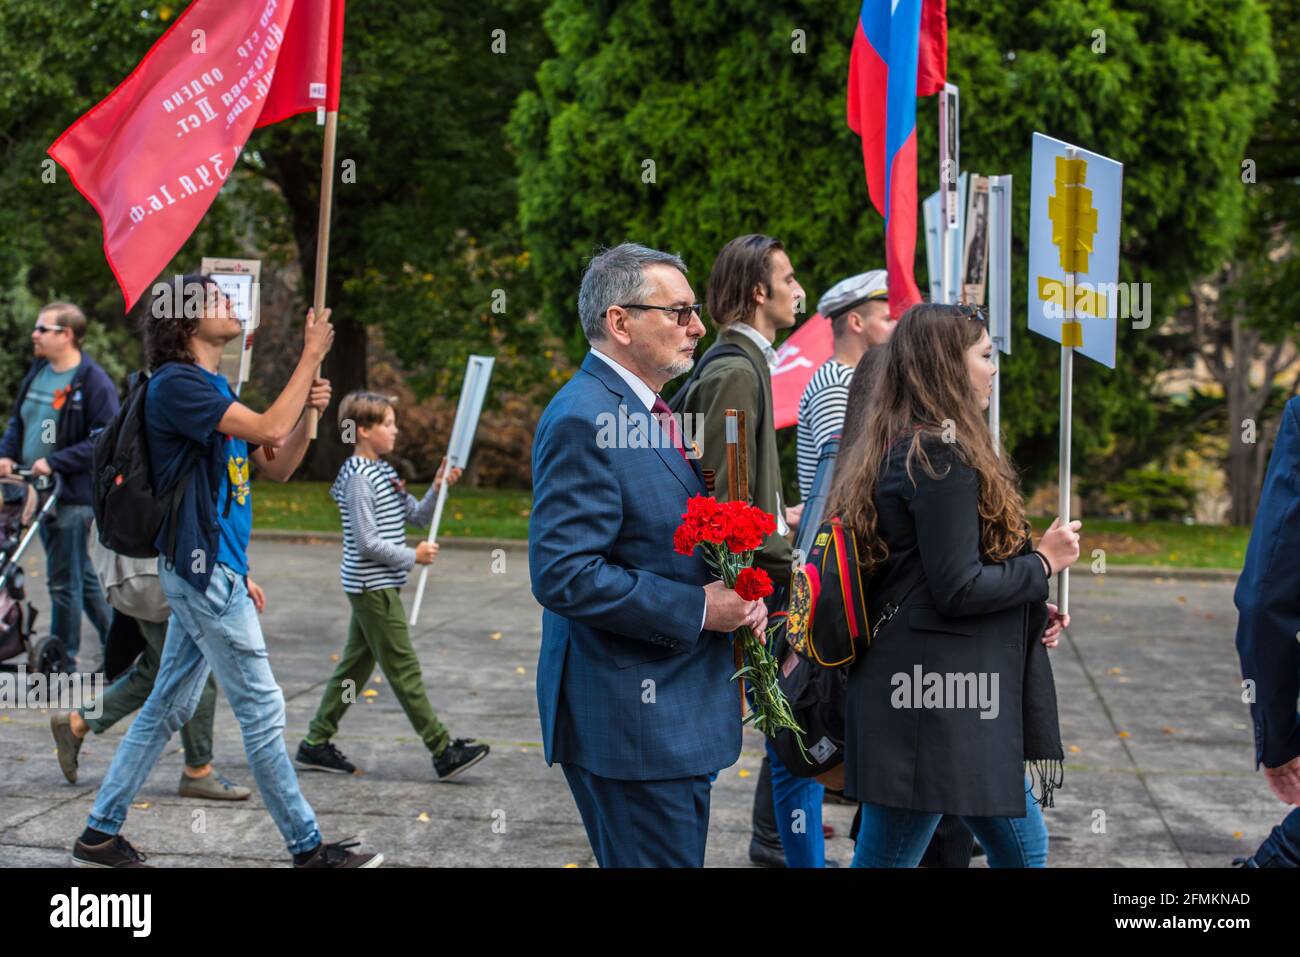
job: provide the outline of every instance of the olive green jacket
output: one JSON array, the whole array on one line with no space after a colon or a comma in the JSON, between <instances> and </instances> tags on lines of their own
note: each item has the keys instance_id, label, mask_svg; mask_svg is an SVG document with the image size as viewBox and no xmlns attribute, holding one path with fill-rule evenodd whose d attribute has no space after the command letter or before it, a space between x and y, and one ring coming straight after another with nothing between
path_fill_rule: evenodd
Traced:
<instances>
[{"instance_id":1,"label":"olive green jacket","mask_svg":"<svg viewBox=\"0 0 1300 957\"><path fill-rule=\"evenodd\" d=\"M761 383L755 379L755 367L766 370L767 361L758 346L744 335L723 329L717 341L737 344L752 357L753 363L739 356L727 356L711 361L690 386L682 407L683 414L701 414L703 419L696 432L701 468L715 470L715 497L720 501L727 500L727 451L725 427L725 410L732 408L745 411L750 502L778 518L778 531L770 536L755 557L755 564L767 571L777 587L789 586L792 558L792 543L779 531L784 525L782 487L775 431L771 377L764 376ZM757 434L757 406L760 388L764 409L762 434Z\"/></svg>"}]
</instances>

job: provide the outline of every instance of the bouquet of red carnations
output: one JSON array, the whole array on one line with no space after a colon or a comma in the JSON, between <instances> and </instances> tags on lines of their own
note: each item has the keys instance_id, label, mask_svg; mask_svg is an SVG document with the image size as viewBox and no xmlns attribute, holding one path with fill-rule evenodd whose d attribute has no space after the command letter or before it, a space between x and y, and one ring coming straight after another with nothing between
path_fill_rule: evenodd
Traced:
<instances>
[{"instance_id":1,"label":"bouquet of red carnations","mask_svg":"<svg viewBox=\"0 0 1300 957\"><path fill-rule=\"evenodd\" d=\"M702 557L714 573L745 600L763 599L774 591L767 571L753 567L754 553L776 529L774 516L743 501L719 502L712 497L694 496L689 501L682 523L674 534L674 551L687 557L700 548ZM753 708L744 720L768 735L784 727L793 731L801 749L803 730L795 719L788 700L778 684L778 666L774 657L748 626L736 630L736 641L743 653L737 657L739 667L731 680L739 679L744 703L744 681L748 681L754 692Z\"/></svg>"}]
</instances>

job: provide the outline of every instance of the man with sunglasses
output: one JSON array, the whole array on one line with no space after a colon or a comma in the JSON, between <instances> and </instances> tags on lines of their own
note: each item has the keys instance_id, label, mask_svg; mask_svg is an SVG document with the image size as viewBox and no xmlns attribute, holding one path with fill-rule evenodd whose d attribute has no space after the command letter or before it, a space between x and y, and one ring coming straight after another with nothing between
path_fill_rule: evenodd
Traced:
<instances>
[{"instance_id":1,"label":"man with sunglasses","mask_svg":"<svg viewBox=\"0 0 1300 957\"><path fill-rule=\"evenodd\" d=\"M38 476L58 473L64 483L55 511L41 525L40 534L47 558L47 577L52 607L50 632L62 640L74 671L80 648L81 619L83 610L98 633L102 648L112 616L88 556L88 534L92 518L91 497L94 436L114 419L120 401L109 375L81 348L88 322L80 309L69 302L52 302L39 310L32 336L35 360L19 386L6 431L0 439L0 476L9 476L20 462Z\"/></svg>"}]
</instances>

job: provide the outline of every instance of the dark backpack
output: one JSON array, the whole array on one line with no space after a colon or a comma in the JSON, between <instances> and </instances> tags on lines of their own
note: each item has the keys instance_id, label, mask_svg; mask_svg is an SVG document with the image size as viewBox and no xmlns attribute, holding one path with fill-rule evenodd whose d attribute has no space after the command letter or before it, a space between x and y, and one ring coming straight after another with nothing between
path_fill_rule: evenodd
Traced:
<instances>
[{"instance_id":1,"label":"dark backpack","mask_svg":"<svg viewBox=\"0 0 1300 957\"><path fill-rule=\"evenodd\" d=\"M792 575L789 606L778 659L782 662L778 680L803 731L807 759L803 758L793 734L784 730L771 739L775 752L792 775L803 777L815 777L833 769L844 760L845 704L848 668L887 624L916 585L925 577L918 557L895 569L878 588L862 578L856 535L833 516L820 524L805 564Z\"/></svg>"},{"instance_id":2,"label":"dark backpack","mask_svg":"<svg viewBox=\"0 0 1300 957\"><path fill-rule=\"evenodd\" d=\"M156 539L163 522L169 519L168 557L174 550L177 511L190 483L197 460L195 455L168 494L159 496L153 486L145 427L145 403L150 376L142 371L132 376L128 384L128 394L113 421L97 435L94 446L92 504L99 540L105 547L124 556L143 559L157 557Z\"/></svg>"}]
</instances>

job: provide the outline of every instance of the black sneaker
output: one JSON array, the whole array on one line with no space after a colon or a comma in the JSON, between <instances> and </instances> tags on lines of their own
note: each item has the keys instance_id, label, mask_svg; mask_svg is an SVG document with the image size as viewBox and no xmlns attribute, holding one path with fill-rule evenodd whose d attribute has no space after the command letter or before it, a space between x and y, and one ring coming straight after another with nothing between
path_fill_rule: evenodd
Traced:
<instances>
[{"instance_id":1,"label":"black sneaker","mask_svg":"<svg viewBox=\"0 0 1300 957\"><path fill-rule=\"evenodd\" d=\"M434 756L433 763L438 782L451 779L483 759L490 751L489 745L475 743L474 739L466 739L458 738L448 744L440 756Z\"/></svg>"},{"instance_id":2,"label":"black sneaker","mask_svg":"<svg viewBox=\"0 0 1300 957\"><path fill-rule=\"evenodd\" d=\"M327 844L322 843L313 856L301 864L295 863L294 868L378 868L383 862L383 855L379 853L356 853L349 849L360 845L357 841Z\"/></svg>"},{"instance_id":3,"label":"black sneaker","mask_svg":"<svg viewBox=\"0 0 1300 957\"><path fill-rule=\"evenodd\" d=\"M79 866L103 868L145 868L146 855L136 851L126 839L118 835L100 845L88 845L77 839L72 854L72 861Z\"/></svg>"},{"instance_id":4,"label":"black sneaker","mask_svg":"<svg viewBox=\"0 0 1300 957\"><path fill-rule=\"evenodd\" d=\"M773 847L760 841L755 838L751 837L748 854L751 862L757 866L775 868L787 868L787 863L782 846Z\"/></svg>"},{"instance_id":5,"label":"black sneaker","mask_svg":"<svg viewBox=\"0 0 1300 957\"><path fill-rule=\"evenodd\" d=\"M311 747L304 740L299 746L295 759L296 768L307 770L320 770L334 773L353 774L357 772L356 767L345 758L331 742Z\"/></svg>"}]
</instances>

